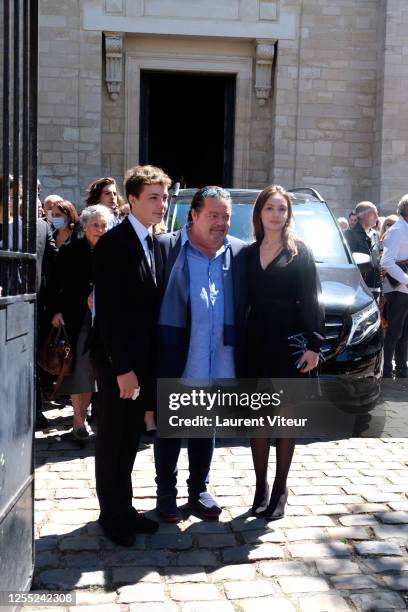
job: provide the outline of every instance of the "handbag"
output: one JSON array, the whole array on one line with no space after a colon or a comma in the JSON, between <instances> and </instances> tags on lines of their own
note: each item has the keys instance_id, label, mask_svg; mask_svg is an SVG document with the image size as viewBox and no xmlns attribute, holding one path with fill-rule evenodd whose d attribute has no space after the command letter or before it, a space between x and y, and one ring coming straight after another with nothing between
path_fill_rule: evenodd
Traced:
<instances>
[{"instance_id":1,"label":"handbag","mask_svg":"<svg viewBox=\"0 0 408 612\"><path fill-rule=\"evenodd\" d=\"M73 351L64 325L61 325L57 328L53 327L39 352L37 361L40 368L48 372L53 375L58 377L52 396L54 398L63 378L71 373L73 364Z\"/></svg>"},{"instance_id":2,"label":"handbag","mask_svg":"<svg viewBox=\"0 0 408 612\"><path fill-rule=\"evenodd\" d=\"M320 383L320 372L322 364L325 362L325 358L321 350L319 350L318 364L314 370L308 372L307 376L309 381L307 389L308 392L302 387L303 396L300 401L301 405L306 400L311 400L315 401L317 397L322 397L322 391ZM288 337L290 351L293 362L297 369L299 369L299 362L303 354L308 350L307 345L307 339L304 333L298 333ZM321 339L323 339L321 335L316 332L312 334Z\"/></svg>"},{"instance_id":3,"label":"handbag","mask_svg":"<svg viewBox=\"0 0 408 612\"><path fill-rule=\"evenodd\" d=\"M289 336L288 339L292 358L296 367L298 367L300 359L304 353L308 350L307 345L307 340L305 334L300 333ZM321 350L319 352L319 361L317 367L325 361L325 358ZM320 339L324 339L317 332L313 332L314 335Z\"/></svg>"}]
</instances>

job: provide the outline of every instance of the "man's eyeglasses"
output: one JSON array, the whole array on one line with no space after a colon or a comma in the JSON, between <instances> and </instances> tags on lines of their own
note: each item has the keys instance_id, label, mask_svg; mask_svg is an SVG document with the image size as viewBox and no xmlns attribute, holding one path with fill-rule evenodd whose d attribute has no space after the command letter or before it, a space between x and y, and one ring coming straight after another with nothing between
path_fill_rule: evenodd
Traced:
<instances>
[{"instance_id":1,"label":"man's eyeglasses","mask_svg":"<svg viewBox=\"0 0 408 612\"><path fill-rule=\"evenodd\" d=\"M212 187L208 188L205 188L201 193L201 198L203 199L209 197L216 197L220 198L231 199L231 194L226 190L219 187Z\"/></svg>"}]
</instances>

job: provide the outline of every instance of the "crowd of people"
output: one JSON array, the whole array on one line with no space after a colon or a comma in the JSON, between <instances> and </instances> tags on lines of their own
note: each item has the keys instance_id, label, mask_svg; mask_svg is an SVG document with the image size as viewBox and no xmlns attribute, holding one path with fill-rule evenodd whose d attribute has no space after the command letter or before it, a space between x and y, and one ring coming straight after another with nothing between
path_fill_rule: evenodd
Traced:
<instances>
[{"instance_id":1,"label":"crowd of people","mask_svg":"<svg viewBox=\"0 0 408 612\"><path fill-rule=\"evenodd\" d=\"M91 312L89 305L92 294L92 252L99 238L127 215L127 208L113 178L106 177L94 181L88 188L85 206L80 215L74 204L56 194L48 195L39 209L39 214L47 225L48 233L48 248L49 256L44 259L41 274L41 299L37 300L38 322L38 347L46 339L50 326L58 327L64 325L75 356L73 372L62 380L61 384L55 390L55 381L45 372L38 368L37 375L36 416L36 426L39 430L49 425L42 409L44 401L51 396L70 396L73 408L73 427L71 435L74 440L85 441L89 438L89 432L86 426L86 417L92 396L94 409L97 404L95 393L95 377L87 348L87 340L91 326Z\"/></svg>"},{"instance_id":2,"label":"crowd of people","mask_svg":"<svg viewBox=\"0 0 408 612\"><path fill-rule=\"evenodd\" d=\"M50 392L70 396L73 409L72 438L82 444L89 439L87 417L90 401L96 409L97 431L95 450L96 489L100 507L99 522L107 537L117 544L131 547L137 533L154 533L159 523L137 512L133 505L131 475L142 432L155 430L157 398L157 379L177 379L187 385L236 378L298 378L316 375L324 332L324 315L319 278L311 249L295 236L291 195L279 185L268 186L258 195L252 213L254 242L250 245L228 234L232 211L230 192L218 186L206 186L194 194L185 227L167 234L163 223L171 180L159 167L137 166L128 171L125 181L125 204L114 178L99 178L88 187L86 205L80 214L74 205L58 195L48 195L39 209L39 238L38 328L39 345L51 328L64 326L75 355L74 368L55 390L55 383L40 370L37 377L37 428L47 427L47 420L42 413L42 404ZM408 194L399 201L397 214L386 218L379 232L377 208L370 202L360 202L347 219L339 220L352 252L367 254L367 266L362 270L366 284L380 304L385 294L388 325L385 340L384 376L392 376L394 358L397 377L407 377L408 315L408 201ZM276 439L276 471L271 490L268 483L269 438L257 436L250 439L256 483L251 514L273 520L283 517L288 494L287 480L295 447L295 438ZM191 510L206 520L217 518L223 510L208 489L215 436L187 439L189 468L188 503ZM183 519L177 504L177 467L182 439L154 437L158 515L164 522L177 523ZM295 360L289 338L301 332L305 343Z\"/></svg>"},{"instance_id":3,"label":"crowd of people","mask_svg":"<svg viewBox=\"0 0 408 612\"><path fill-rule=\"evenodd\" d=\"M198 190L192 199L187 225L177 232L163 233L163 222L171 179L161 170L151 166L137 166L128 172L125 182L127 210L112 179L100 179L89 186L85 209L79 214L71 203L55 195L46 197L42 207L56 256L43 275L45 282L41 339L52 325L65 327L75 355L74 369L62 382L57 393L70 396L73 409L72 438L84 444L88 438L87 411L97 382L98 393L91 401L97 405L97 432L95 448L96 488L100 506L99 523L110 540L126 547L134 543L135 533L153 533L159 524L133 509L131 475L142 432L156 428L156 378L175 378L189 382L251 376L301 377L316 369L324 330L324 315L319 298L320 286L312 253L294 234L291 197L281 186L270 186L259 195L253 211L255 242L252 246L228 234L232 210L230 193L215 185ZM266 474L271 440L257 437L250 440L257 483L251 513L276 520L284 515L287 496L287 479L295 445L295 439L276 440L276 474L270 491ZM188 438L189 477L187 482L189 509L205 519L216 519L223 510L208 489L210 467L214 448L214 437ZM177 467L182 439L154 437L157 493L157 512L162 521L173 523L183 520L177 505ZM295 363L289 345L289 337L302 329L308 346ZM38 427L42 427L41 401L46 395L46 385L41 385L43 396L39 396Z\"/></svg>"},{"instance_id":4,"label":"crowd of people","mask_svg":"<svg viewBox=\"0 0 408 612\"><path fill-rule=\"evenodd\" d=\"M354 211L349 212L348 221L345 217L338 218L338 223L352 252L368 255L367 265L361 269L364 280L379 304L384 324L384 364L383 377L388 378L408 378L407 358L408 342L408 194L405 194L398 203L396 214L388 215L380 222L377 207L371 202L365 201L358 203Z\"/></svg>"}]
</instances>

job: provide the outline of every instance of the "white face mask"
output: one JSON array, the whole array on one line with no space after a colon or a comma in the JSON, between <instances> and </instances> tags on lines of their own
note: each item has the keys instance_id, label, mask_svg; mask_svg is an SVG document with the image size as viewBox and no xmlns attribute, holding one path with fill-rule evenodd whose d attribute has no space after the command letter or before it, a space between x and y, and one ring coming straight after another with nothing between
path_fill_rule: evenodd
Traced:
<instances>
[{"instance_id":1,"label":"white face mask","mask_svg":"<svg viewBox=\"0 0 408 612\"><path fill-rule=\"evenodd\" d=\"M61 217L52 217L51 220L51 222L56 230L65 229L67 225L67 221L66 221Z\"/></svg>"}]
</instances>

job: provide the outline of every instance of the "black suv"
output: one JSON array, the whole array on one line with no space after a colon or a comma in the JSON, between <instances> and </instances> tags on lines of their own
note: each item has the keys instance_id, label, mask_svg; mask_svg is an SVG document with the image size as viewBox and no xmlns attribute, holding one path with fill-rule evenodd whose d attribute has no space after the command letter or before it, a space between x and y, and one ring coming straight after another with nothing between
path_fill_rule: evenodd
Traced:
<instances>
[{"instance_id":1,"label":"black suv","mask_svg":"<svg viewBox=\"0 0 408 612\"><path fill-rule=\"evenodd\" d=\"M296 235L310 246L314 254L322 286L323 300L325 308L325 342L322 348L325 358L322 368L322 377L329 379L333 376L340 380L346 392L348 410L359 413L371 410L379 399L383 362L383 337L378 307L363 279L340 229L327 205L318 192L313 189L300 188L292 190ZM253 241L251 226L252 207L260 190L249 190L229 189L232 200L232 213L230 234L249 242ZM188 209L196 189L182 189L172 196L167 216L168 231L178 230L186 221Z\"/></svg>"}]
</instances>

